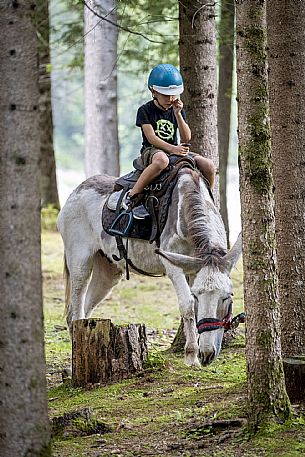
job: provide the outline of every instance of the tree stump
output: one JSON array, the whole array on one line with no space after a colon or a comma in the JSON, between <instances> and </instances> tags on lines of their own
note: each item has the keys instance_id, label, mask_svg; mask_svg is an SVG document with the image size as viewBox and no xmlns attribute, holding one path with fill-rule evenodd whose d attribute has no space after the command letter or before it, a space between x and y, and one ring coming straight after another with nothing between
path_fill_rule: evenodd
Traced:
<instances>
[{"instance_id":1,"label":"tree stump","mask_svg":"<svg viewBox=\"0 0 305 457\"><path fill-rule=\"evenodd\" d=\"M305 356L292 356L294 357L284 358L283 360L283 364L285 376L286 390L288 395L291 402L303 402L305 399Z\"/></svg>"},{"instance_id":2,"label":"tree stump","mask_svg":"<svg viewBox=\"0 0 305 457\"><path fill-rule=\"evenodd\" d=\"M142 324L130 324L122 327L116 326L108 319L82 319L73 322L72 345L72 382L75 387L85 387L89 384L105 384L118 381L128 377L138 371L143 369L143 365L147 357L147 347L145 326Z\"/></svg>"}]
</instances>

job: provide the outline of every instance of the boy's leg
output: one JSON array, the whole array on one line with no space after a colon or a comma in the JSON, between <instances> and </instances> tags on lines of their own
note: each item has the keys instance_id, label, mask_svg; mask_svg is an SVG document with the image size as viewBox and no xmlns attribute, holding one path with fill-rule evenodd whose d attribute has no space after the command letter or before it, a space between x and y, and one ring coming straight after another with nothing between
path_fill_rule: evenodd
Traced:
<instances>
[{"instance_id":1,"label":"boy's leg","mask_svg":"<svg viewBox=\"0 0 305 457\"><path fill-rule=\"evenodd\" d=\"M154 178L155 178L168 166L169 162L168 157L164 151L159 150L158 152L154 153L150 165L147 166L141 174L136 183L129 193L130 197L137 194L142 193L145 187L152 182Z\"/></svg>"},{"instance_id":2,"label":"boy's leg","mask_svg":"<svg viewBox=\"0 0 305 457\"><path fill-rule=\"evenodd\" d=\"M198 168L206 178L209 182L211 188L213 188L215 180L216 169L214 164L213 164L212 160L209 159L196 154L193 158L194 158L195 161Z\"/></svg>"}]
</instances>

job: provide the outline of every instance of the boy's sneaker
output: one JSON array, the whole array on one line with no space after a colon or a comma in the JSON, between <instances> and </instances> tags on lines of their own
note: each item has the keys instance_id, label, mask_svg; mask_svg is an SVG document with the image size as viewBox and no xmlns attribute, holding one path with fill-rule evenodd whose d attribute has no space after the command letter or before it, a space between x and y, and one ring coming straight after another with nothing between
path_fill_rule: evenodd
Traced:
<instances>
[{"instance_id":1,"label":"boy's sneaker","mask_svg":"<svg viewBox=\"0 0 305 457\"><path fill-rule=\"evenodd\" d=\"M145 219L149 214L143 204L140 204L141 200L141 196L142 195L138 194L132 196L130 195L130 191L127 191L123 197L121 204L122 208L126 210L132 210L133 216L136 219Z\"/></svg>"}]
</instances>

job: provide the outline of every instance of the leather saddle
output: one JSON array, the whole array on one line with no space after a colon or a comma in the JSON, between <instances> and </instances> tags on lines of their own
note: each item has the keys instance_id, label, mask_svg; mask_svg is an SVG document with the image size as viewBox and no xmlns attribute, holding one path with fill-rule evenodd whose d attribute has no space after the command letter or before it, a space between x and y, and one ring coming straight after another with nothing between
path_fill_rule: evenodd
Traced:
<instances>
[{"instance_id":1,"label":"leather saddle","mask_svg":"<svg viewBox=\"0 0 305 457\"><path fill-rule=\"evenodd\" d=\"M167 220L169 206L171 202L172 193L178 178L178 172L183 168L196 169L195 160L189 156L184 157L171 155L169 165L144 191L139 200L137 205L130 210L122 208L122 201L124 196L134 185L144 169L141 158L136 159L133 163L135 170L119 178L116 182L114 187L114 191L108 198L103 208L102 215L102 222L104 230L109 234L118 237L134 238L158 242Z\"/></svg>"}]
</instances>

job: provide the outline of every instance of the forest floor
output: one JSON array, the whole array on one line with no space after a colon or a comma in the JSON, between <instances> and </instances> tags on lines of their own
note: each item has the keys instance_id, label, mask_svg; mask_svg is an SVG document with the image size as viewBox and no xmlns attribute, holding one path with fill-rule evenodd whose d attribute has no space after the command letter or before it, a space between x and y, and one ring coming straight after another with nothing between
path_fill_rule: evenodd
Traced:
<instances>
[{"instance_id":1,"label":"forest floor","mask_svg":"<svg viewBox=\"0 0 305 457\"><path fill-rule=\"evenodd\" d=\"M116 324L144 322L148 333L149 357L146 370L137 376L119 383L88 389L73 388L65 370L71 363L71 345L63 315L64 308L62 272L63 245L59 234L51 230L42 230L42 258L43 268L47 374L50 418L53 424L53 457L92 457L113 456L118 457L171 456L244 457L277 456L292 457L305 455L305 425L303 405L294 405L295 416L289 423L273 425L258 432L255 437L249 437L246 426L246 367L244 351L244 329L239 327L237 337L224 348L218 360L209 366L198 370L184 366L183 357L167 353L180 321L174 292L168 279L139 277L133 276L130 281L123 280L114 290L103 306L98 308L94 316L109 318ZM240 265L233 275L234 289L234 314L242 310L242 274Z\"/></svg>"}]
</instances>

